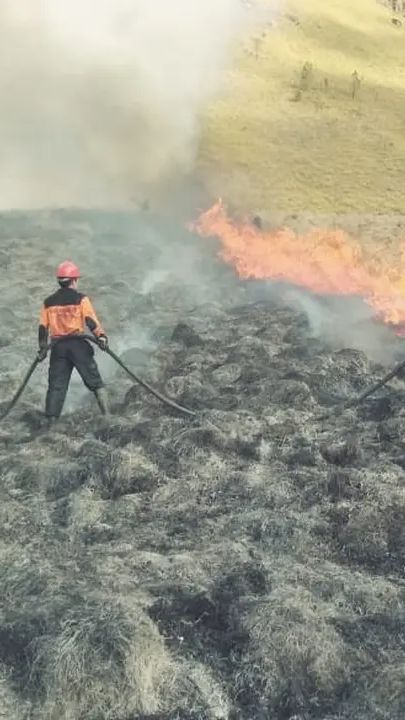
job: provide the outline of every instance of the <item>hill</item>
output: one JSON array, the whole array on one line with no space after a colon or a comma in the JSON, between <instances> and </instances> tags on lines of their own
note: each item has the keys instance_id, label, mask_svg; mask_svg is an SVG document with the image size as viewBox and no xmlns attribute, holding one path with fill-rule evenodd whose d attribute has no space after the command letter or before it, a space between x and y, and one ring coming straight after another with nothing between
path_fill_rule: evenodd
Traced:
<instances>
[{"instance_id":1,"label":"hill","mask_svg":"<svg viewBox=\"0 0 405 720\"><path fill-rule=\"evenodd\" d=\"M404 60L405 24L403 16L372 0L305 0L287 0L278 5L279 12L262 34L247 39L228 78L226 93L212 108L209 114L199 158L200 170L212 195L223 198L242 210L323 213L403 212L405 207L403 196L403 160L405 156L405 64Z\"/></svg>"},{"instance_id":2,"label":"hill","mask_svg":"<svg viewBox=\"0 0 405 720\"><path fill-rule=\"evenodd\" d=\"M196 413L194 421L172 411L139 388L103 354L98 357L111 402L112 416L103 419L79 382L73 381L64 417L51 433L44 432L42 410L47 364L41 365L17 407L0 426L0 717L9 720L402 720L405 716L404 610L405 496L405 391L401 377L357 408L338 414L333 407L341 400L355 397L385 374L385 365L404 358L403 341L375 320L358 298L320 297L285 284L237 280L233 268L218 260L218 243L184 230L184 223L155 215L146 210L138 213L65 210L0 214L0 259L3 293L0 305L0 414L23 377L36 349L36 319L41 301L53 288L46 281L62 257L73 257L83 269L82 289L91 295L110 337L111 347L143 378ZM287 0L262 35L246 39L229 74L226 91L208 113L197 168L211 197L223 196L234 213L257 213L257 227L288 228L298 240L316 228L341 228L371 252L367 269L395 280L402 309L400 244L405 221L402 194L405 118L402 15L372 0Z\"/></svg>"}]
</instances>

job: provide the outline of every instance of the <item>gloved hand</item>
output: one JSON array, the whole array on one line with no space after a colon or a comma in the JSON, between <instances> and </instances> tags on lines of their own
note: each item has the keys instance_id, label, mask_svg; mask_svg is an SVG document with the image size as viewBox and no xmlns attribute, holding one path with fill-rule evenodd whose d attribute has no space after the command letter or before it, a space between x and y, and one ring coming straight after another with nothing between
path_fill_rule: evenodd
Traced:
<instances>
[{"instance_id":1,"label":"gloved hand","mask_svg":"<svg viewBox=\"0 0 405 720\"><path fill-rule=\"evenodd\" d=\"M40 363L41 362L45 360L47 356L48 349L45 345L45 347L40 347L38 350L37 355L37 359Z\"/></svg>"},{"instance_id":2,"label":"gloved hand","mask_svg":"<svg viewBox=\"0 0 405 720\"><path fill-rule=\"evenodd\" d=\"M102 335L98 337L98 344L100 348L102 351L106 351L108 347L108 340L107 336L103 335Z\"/></svg>"}]
</instances>

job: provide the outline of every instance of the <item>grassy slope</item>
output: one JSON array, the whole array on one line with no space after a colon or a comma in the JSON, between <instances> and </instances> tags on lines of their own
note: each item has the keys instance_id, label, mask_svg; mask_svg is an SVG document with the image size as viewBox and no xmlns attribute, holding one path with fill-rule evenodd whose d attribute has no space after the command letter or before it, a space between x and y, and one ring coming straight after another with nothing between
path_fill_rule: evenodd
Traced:
<instances>
[{"instance_id":1,"label":"grassy slope","mask_svg":"<svg viewBox=\"0 0 405 720\"><path fill-rule=\"evenodd\" d=\"M388 9L369 0L288 0L280 16L260 39L257 58L255 54L255 39L247 41L228 80L226 95L211 109L200 153L200 168L212 193L219 194L246 210L266 208L285 211L340 212L402 212L405 208L402 179L405 157L405 79L404 28L393 26ZM313 63L313 75L309 89L304 91L300 100L294 102L304 62ZM363 84L358 100L352 100L352 72L359 72ZM325 91L324 78L328 78L329 90Z\"/></svg>"}]
</instances>

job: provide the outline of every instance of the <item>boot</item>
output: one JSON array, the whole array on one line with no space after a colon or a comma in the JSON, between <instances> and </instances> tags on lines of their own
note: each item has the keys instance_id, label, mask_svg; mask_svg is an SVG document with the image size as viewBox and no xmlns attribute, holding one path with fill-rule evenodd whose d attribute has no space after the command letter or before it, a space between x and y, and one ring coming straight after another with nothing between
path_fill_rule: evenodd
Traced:
<instances>
[{"instance_id":1,"label":"boot","mask_svg":"<svg viewBox=\"0 0 405 720\"><path fill-rule=\"evenodd\" d=\"M57 418L52 416L47 416L46 419L46 426L45 424L46 431L51 431L55 429L55 425L57 421Z\"/></svg>"},{"instance_id":2,"label":"boot","mask_svg":"<svg viewBox=\"0 0 405 720\"><path fill-rule=\"evenodd\" d=\"M96 390L95 389L94 393L100 410L103 415L107 416L109 413L107 395L105 388L100 388Z\"/></svg>"}]
</instances>

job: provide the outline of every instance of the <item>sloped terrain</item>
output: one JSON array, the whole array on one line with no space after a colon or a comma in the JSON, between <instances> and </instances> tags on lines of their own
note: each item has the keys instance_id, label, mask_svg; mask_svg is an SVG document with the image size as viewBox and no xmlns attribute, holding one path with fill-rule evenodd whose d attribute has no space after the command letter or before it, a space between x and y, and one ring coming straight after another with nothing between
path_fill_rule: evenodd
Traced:
<instances>
[{"instance_id":1,"label":"sloped terrain","mask_svg":"<svg viewBox=\"0 0 405 720\"><path fill-rule=\"evenodd\" d=\"M108 420L98 416L92 400L73 391L70 408L55 431L46 435L40 426L46 366L42 366L23 399L0 428L0 717L22 720L209 720L402 720L405 709L404 677L405 425L403 384L398 381L357 410L317 421L338 399L357 395L385 371L359 350L330 346L312 334L306 316L278 301L263 287L239 283L215 258L215 246L165 225L163 254L162 225L156 218L75 212L3 215L0 225L3 273L0 398L10 398L35 350L36 313L58 259L71 254L83 265L83 286L89 291L111 337L111 344L136 372L199 414L194 421L174 414L138 388L101 358L114 414ZM394 353L401 354L402 341L392 341Z\"/></svg>"},{"instance_id":2,"label":"sloped terrain","mask_svg":"<svg viewBox=\"0 0 405 720\"><path fill-rule=\"evenodd\" d=\"M405 107L403 54L405 23L402 13L392 13L392 3L385 5L374 0L285 0L277 2L262 0L262 4L272 11L267 25L245 39L229 74L224 92L208 113L199 159L201 173L211 193L248 212L266 210L289 212L345 213L350 212L404 212L404 203L402 189L403 159L405 151L403 125ZM402 6L402 0L397 0L398 11Z\"/></svg>"}]
</instances>

